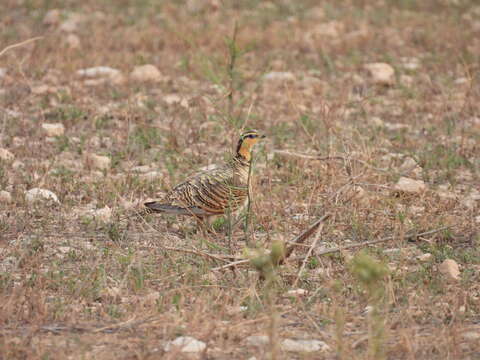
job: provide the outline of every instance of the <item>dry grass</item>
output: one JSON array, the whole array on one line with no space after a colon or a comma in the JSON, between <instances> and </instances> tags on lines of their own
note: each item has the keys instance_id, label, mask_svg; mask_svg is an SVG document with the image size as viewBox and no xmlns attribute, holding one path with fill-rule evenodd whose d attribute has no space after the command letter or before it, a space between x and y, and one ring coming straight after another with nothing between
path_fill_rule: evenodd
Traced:
<instances>
[{"instance_id":1,"label":"dry grass","mask_svg":"<svg viewBox=\"0 0 480 360\"><path fill-rule=\"evenodd\" d=\"M0 160L0 189L12 193L13 203L0 205L0 358L11 359L117 359L192 358L188 355L163 351L163 343L185 334L206 342L207 349L197 357L208 359L265 359L282 338L325 340L331 351L311 354L281 353L280 358L319 359L480 359L480 267L479 200L472 197L479 188L480 144L480 8L472 1L401 0L317 2L311 1L166 2L141 0L80 1L3 0L0 4L0 49L42 35L43 39L9 50L0 56L0 66L8 70L0 82L0 146L13 152L16 163ZM257 151L251 224L247 233L238 227L230 234L220 222L218 235L202 238L187 219L130 216L133 202L161 193L194 169L222 160L244 126L265 131L269 141ZM331 214L314 249L312 236L278 269L277 280L268 282L268 290L252 268L211 271L242 256L246 241L268 249L273 240L290 240L327 212ZM356 249L320 256L325 249L391 236L393 240L369 247L368 252L377 262L364 266L389 266L375 284L385 290L378 296L357 273L364 271L352 258ZM414 158L421 168L416 177L425 181L429 189L418 196L396 195L391 189L406 170L400 167L406 157ZM75 71L102 64L121 70L127 81L87 86ZM364 63L386 61L396 69L396 85L384 87L371 84L363 70ZM160 69L164 80L154 83L140 83L127 80L134 66L152 63ZM23 192L36 186L56 192L62 205L26 204ZM439 274L436 266L448 257L461 265L461 281L451 283ZM58 27L74 14L83 15L74 32L80 40L80 48L69 47L66 33ZM83 161L89 151L112 158L110 171L91 171ZM261 349L245 345L246 336L272 333L272 320L279 338ZM115 213L108 223L86 217L80 209L111 207ZM39 124L61 122L66 126L65 136L46 140ZM294 81L267 81L262 76L269 71L293 72ZM146 164L160 175L151 181L128 170ZM45 13L54 8L60 9L59 24L43 24ZM409 241L407 234L445 227L449 229ZM403 65L411 56L420 60L416 70ZM426 251L434 257L424 264L415 258ZM304 295L288 295L293 286L307 290ZM172 94L185 100L181 103L167 103ZM373 316L364 310L371 303L378 307ZM273 298L277 319L265 300ZM338 34L324 35L325 25ZM453 197L439 196L446 188ZM235 22L239 28L232 42ZM304 263L306 253L314 254Z\"/></svg>"}]
</instances>

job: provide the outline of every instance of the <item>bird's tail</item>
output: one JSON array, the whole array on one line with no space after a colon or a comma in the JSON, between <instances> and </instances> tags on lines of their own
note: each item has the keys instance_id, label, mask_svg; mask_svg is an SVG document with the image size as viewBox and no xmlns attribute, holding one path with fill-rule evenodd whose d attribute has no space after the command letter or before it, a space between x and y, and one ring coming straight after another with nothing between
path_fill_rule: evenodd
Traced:
<instances>
[{"instance_id":1,"label":"bird's tail","mask_svg":"<svg viewBox=\"0 0 480 360\"><path fill-rule=\"evenodd\" d=\"M152 202L148 202L144 203L144 204L150 212L158 213L179 214L184 214L186 213L185 209L178 206L176 206L168 204L163 204L159 202L154 201Z\"/></svg>"}]
</instances>

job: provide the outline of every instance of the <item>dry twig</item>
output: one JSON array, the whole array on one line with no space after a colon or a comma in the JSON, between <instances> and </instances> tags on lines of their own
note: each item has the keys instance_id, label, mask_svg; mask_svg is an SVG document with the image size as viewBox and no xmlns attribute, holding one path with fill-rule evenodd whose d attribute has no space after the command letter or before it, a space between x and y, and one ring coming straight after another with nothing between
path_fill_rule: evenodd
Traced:
<instances>
[{"instance_id":1,"label":"dry twig","mask_svg":"<svg viewBox=\"0 0 480 360\"><path fill-rule=\"evenodd\" d=\"M16 48L27 44L41 39L44 37L40 36L39 37L35 37L30 39L28 39L22 42L10 45L6 47L1 51L0 52L0 56L1 56L8 51L14 48Z\"/></svg>"},{"instance_id":2,"label":"dry twig","mask_svg":"<svg viewBox=\"0 0 480 360\"><path fill-rule=\"evenodd\" d=\"M384 238L358 243L330 249L327 249L316 253L315 256L319 256L333 253L360 247L362 247L385 242L395 239L395 236L389 236ZM406 237L408 239L419 238L417 237L423 236L430 235L450 228L450 226L446 226L431 230L417 234L415 233L407 234Z\"/></svg>"},{"instance_id":3,"label":"dry twig","mask_svg":"<svg viewBox=\"0 0 480 360\"><path fill-rule=\"evenodd\" d=\"M307 262L311 255L313 250L315 247L320 237L323 224L321 224L320 229L317 231L316 236L303 260L302 264L295 280L292 286L294 288L296 287L302 273L305 267Z\"/></svg>"},{"instance_id":4,"label":"dry twig","mask_svg":"<svg viewBox=\"0 0 480 360\"><path fill-rule=\"evenodd\" d=\"M285 256L280 262L282 265L287 257L288 258L292 253L296 246L303 243L309 237L317 230L321 223L331 216L331 214L327 213L315 222L306 230L296 237L290 241L291 245L286 249ZM213 271L221 270L247 263L251 260L248 259L245 259L237 261L218 267L214 268L211 270Z\"/></svg>"},{"instance_id":5,"label":"dry twig","mask_svg":"<svg viewBox=\"0 0 480 360\"><path fill-rule=\"evenodd\" d=\"M363 160L349 157L339 156L327 156L321 157L321 156L305 154L301 153L288 151L284 150L274 150L273 152L276 154L293 157L296 157L309 160L330 161L330 160L353 161L357 162L371 169L381 172L388 172L388 169L378 168L371 165L367 162Z\"/></svg>"}]
</instances>

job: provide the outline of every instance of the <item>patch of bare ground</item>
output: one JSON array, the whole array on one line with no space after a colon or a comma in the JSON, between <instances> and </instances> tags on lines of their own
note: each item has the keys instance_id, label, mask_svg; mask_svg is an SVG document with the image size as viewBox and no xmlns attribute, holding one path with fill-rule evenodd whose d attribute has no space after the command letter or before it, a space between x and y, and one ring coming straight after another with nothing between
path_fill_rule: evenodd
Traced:
<instances>
[{"instance_id":1,"label":"patch of bare ground","mask_svg":"<svg viewBox=\"0 0 480 360\"><path fill-rule=\"evenodd\" d=\"M480 8L474 1L264 1L80 1L3 0L0 4L0 337L0 358L11 359L271 359L478 359L480 355L480 178L480 88L479 84ZM244 128L257 128L269 137L255 154L252 201L247 222L231 229L229 217L214 223L217 233L201 235L189 219L146 215L140 209L143 200L157 197L195 170L223 161ZM291 241L326 213L331 216L298 244ZM282 242L293 252L279 263L273 260Z\"/></svg>"}]
</instances>

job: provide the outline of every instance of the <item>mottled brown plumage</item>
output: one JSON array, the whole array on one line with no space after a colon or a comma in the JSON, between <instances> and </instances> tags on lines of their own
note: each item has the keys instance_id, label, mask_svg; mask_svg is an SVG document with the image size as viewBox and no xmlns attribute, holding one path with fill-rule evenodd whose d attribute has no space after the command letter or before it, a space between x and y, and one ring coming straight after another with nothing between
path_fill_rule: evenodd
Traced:
<instances>
[{"instance_id":1,"label":"mottled brown plumage","mask_svg":"<svg viewBox=\"0 0 480 360\"><path fill-rule=\"evenodd\" d=\"M225 164L212 170L200 172L174 187L162 200L145 203L146 207L154 212L194 216L201 219L207 219L212 216L224 214L228 212L232 213L239 209L246 201L248 193L248 179L251 162L251 149L257 141L265 137L252 130L242 134L238 143L235 155Z\"/></svg>"}]
</instances>

